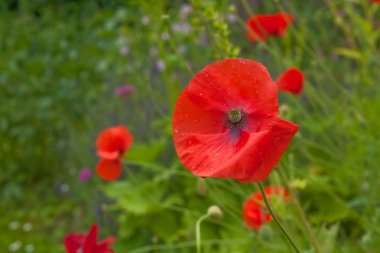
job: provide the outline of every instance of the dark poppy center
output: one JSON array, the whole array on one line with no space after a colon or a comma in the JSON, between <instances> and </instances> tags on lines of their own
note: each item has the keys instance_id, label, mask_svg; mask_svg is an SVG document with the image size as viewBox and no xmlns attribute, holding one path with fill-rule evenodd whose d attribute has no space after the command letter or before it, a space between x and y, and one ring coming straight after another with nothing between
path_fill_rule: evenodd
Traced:
<instances>
[{"instance_id":1,"label":"dark poppy center","mask_svg":"<svg viewBox=\"0 0 380 253\"><path fill-rule=\"evenodd\" d=\"M226 128L231 129L243 129L246 127L248 119L247 114L245 111L239 108L234 108L227 112L223 117L223 124Z\"/></svg>"}]
</instances>

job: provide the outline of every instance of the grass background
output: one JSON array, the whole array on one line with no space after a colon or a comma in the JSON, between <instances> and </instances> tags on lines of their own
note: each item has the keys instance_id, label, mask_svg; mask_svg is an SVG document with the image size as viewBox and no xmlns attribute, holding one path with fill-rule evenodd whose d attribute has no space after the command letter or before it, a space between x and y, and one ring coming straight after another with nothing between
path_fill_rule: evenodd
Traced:
<instances>
[{"instance_id":1,"label":"grass background","mask_svg":"<svg viewBox=\"0 0 380 253\"><path fill-rule=\"evenodd\" d=\"M257 234L245 228L241 218L242 203L257 186L240 184L231 180L197 179L180 165L174 151L171 138L171 117L176 98L194 74L207 64L223 58L234 57L253 59L265 64L274 80L289 66L295 66L303 70L306 77L305 90L300 98L280 93L281 115L302 126L277 168L269 178L267 184L290 184L297 193L323 252L379 252L380 222L379 156L380 102L379 85L380 7L365 0L285 1L122 1L51 1L47 0L27 1L5 0L0 2L0 197L1 252L64 252L62 241L66 233L85 231L94 223L100 224L102 236L117 235L116 252L194 252L194 224L210 205L218 204L224 212L223 220L206 220L202 226L204 252L290 252L274 224L268 224ZM127 125L135 137L135 143L126 156L124 177L113 183L104 183L95 176L85 183L78 181L77 172L84 167L94 168L97 162L94 140L102 129L117 124ZM245 20L252 14L290 12L296 17L284 38L270 38L267 44L253 44L246 39ZM275 206L282 220L304 252L314 252L293 204ZM133 84L137 90L127 99L115 96L114 89L122 84ZM285 182L282 170L289 180Z\"/></svg>"}]
</instances>

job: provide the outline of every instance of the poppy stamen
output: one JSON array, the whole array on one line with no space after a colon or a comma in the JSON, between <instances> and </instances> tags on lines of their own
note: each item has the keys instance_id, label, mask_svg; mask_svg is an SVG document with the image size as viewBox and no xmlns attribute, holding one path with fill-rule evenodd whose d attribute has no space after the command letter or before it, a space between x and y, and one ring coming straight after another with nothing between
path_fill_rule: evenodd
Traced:
<instances>
[{"instance_id":1,"label":"poppy stamen","mask_svg":"<svg viewBox=\"0 0 380 253\"><path fill-rule=\"evenodd\" d=\"M247 123L247 113L243 110L239 108L235 108L233 109L232 109L224 115L223 120L223 124L226 128L231 129L242 129L246 127Z\"/></svg>"},{"instance_id":2,"label":"poppy stamen","mask_svg":"<svg viewBox=\"0 0 380 253\"><path fill-rule=\"evenodd\" d=\"M241 118L242 118L242 114L240 109L234 109L230 111L229 110L228 115L229 119L231 122L236 124L236 123L240 122Z\"/></svg>"}]
</instances>

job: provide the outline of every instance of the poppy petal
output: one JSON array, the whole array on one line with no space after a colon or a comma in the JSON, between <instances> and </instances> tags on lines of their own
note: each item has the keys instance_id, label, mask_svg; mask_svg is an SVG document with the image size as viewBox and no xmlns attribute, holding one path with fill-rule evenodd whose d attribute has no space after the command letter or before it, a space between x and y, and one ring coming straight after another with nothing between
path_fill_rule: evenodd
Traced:
<instances>
[{"instance_id":1,"label":"poppy petal","mask_svg":"<svg viewBox=\"0 0 380 253\"><path fill-rule=\"evenodd\" d=\"M110 237L106 239L101 242L97 245L97 250L93 253L108 253L115 252L112 249L108 248L108 244L114 243L116 240L116 238L114 237Z\"/></svg>"},{"instance_id":2,"label":"poppy petal","mask_svg":"<svg viewBox=\"0 0 380 253\"><path fill-rule=\"evenodd\" d=\"M115 242L116 240L116 238L114 237L109 237L105 239L99 243L99 245L102 244L111 244Z\"/></svg>"},{"instance_id":3,"label":"poppy petal","mask_svg":"<svg viewBox=\"0 0 380 253\"><path fill-rule=\"evenodd\" d=\"M118 160L112 160L102 159L104 160L100 160L97 166L96 171L99 176L100 177L105 180L108 181L112 181L116 179L121 175L122 167L121 162Z\"/></svg>"},{"instance_id":4,"label":"poppy petal","mask_svg":"<svg viewBox=\"0 0 380 253\"><path fill-rule=\"evenodd\" d=\"M98 227L97 225L93 225L90 230L86 238L85 242L83 246L83 253L92 253L96 248L97 239L98 233Z\"/></svg>"},{"instance_id":5,"label":"poppy petal","mask_svg":"<svg viewBox=\"0 0 380 253\"><path fill-rule=\"evenodd\" d=\"M294 18L291 14L285 13L278 13L274 14L256 15L249 18L247 22L247 28L248 30L247 34L248 38L252 41L260 41L265 42L268 36L278 36L282 37L284 34L288 26L293 22Z\"/></svg>"},{"instance_id":6,"label":"poppy petal","mask_svg":"<svg viewBox=\"0 0 380 253\"><path fill-rule=\"evenodd\" d=\"M114 136L118 136L119 138L119 140L117 140L117 146L121 148L124 151L128 150L131 145L133 141L133 137L130 132L129 129L123 126L118 126L111 128L112 133L113 131Z\"/></svg>"},{"instance_id":7,"label":"poppy petal","mask_svg":"<svg viewBox=\"0 0 380 253\"><path fill-rule=\"evenodd\" d=\"M194 132L206 134L211 133L218 132L222 132L223 125L217 123L222 122L224 113L217 111L206 110L198 104L192 102L189 97L187 92L183 92L178 99L175 111L175 116L173 119L173 136L182 136L188 132Z\"/></svg>"},{"instance_id":8,"label":"poppy petal","mask_svg":"<svg viewBox=\"0 0 380 253\"><path fill-rule=\"evenodd\" d=\"M304 84L304 74L298 69L294 67L292 67L284 72L277 80L276 82L280 90L291 93L296 95L300 95L302 91Z\"/></svg>"},{"instance_id":9,"label":"poppy petal","mask_svg":"<svg viewBox=\"0 0 380 253\"><path fill-rule=\"evenodd\" d=\"M97 138L96 142L98 149L97 154L100 158L107 159L116 159L127 151L131 145L133 141L133 137L127 128L123 126L117 126L109 128L102 131Z\"/></svg>"},{"instance_id":10,"label":"poppy petal","mask_svg":"<svg viewBox=\"0 0 380 253\"><path fill-rule=\"evenodd\" d=\"M264 180L279 161L295 133L297 132L298 126L290 122L277 118L272 121L271 129L265 129L261 132L253 133L242 132L238 139L231 139L228 132L216 135L198 134L192 134L188 135L184 138L177 138L176 145L177 152L180 159L190 170L194 174L201 177L231 178L242 182L259 181Z\"/></svg>"},{"instance_id":11,"label":"poppy petal","mask_svg":"<svg viewBox=\"0 0 380 253\"><path fill-rule=\"evenodd\" d=\"M267 178L272 169L277 165L280 160L282 155L285 151L299 128L299 126L280 118L275 118L270 129L256 133L251 133L252 140L246 147L240 155L240 157L236 156L236 159L239 159L239 165L242 168L249 168L244 172L251 177L245 176L236 179L242 182L261 181ZM244 159L244 157L250 157L250 159ZM254 166L248 166L250 162Z\"/></svg>"},{"instance_id":12,"label":"poppy petal","mask_svg":"<svg viewBox=\"0 0 380 253\"><path fill-rule=\"evenodd\" d=\"M266 68L262 64L252 60L242 59L226 59L209 65L194 76L184 91L192 102L200 106L208 111L218 111L223 113L233 108L241 108L249 113L269 115L278 115L278 104L276 86ZM182 101L178 101L176 105L180 105Z\"/></svg>"},{"instance_id":13,"label":"poppy petal","mask_svg":"<svg viewBox=\"0 0 380 253\"><path fill-rule=\"evenodd\" d=\"M243 208L243 217L245 225L250 228L257 230L259 230L263 224L262 213L261 208L263 208L251 200L247 200Z\"/></svg>"},{"instance_id":14,"label":"poppy petal","mask_svg":"<svg viewBox=\"0 0 380 253\"><path fill-rule=\"evenodd\" d=\"M263 224L268 222L272 220L271 216L266 209L266 208L259 204L263 202L263 198L260 191L254 191L251 195L245 202L243 208L243 216L244 222L246 226L252 229L259 230ZM264 189L264 191L267 196L268 201L271 202L272 196L281 196L287 198L288 194L284 188L280 186L269 186Z\"/></svg>"},{"instance_id":15,"label":"poppy petal","mask_svg":"<svg viewBox=\"0 0 380 253\"><path fill-rule=\"evenodd\" d=\"M67 235L66 234L64 241L64 243L67 253L77 253L79 249L83 246L86 236L81 234L75 234L71 233Z\"/></svg>"}]
</instances>

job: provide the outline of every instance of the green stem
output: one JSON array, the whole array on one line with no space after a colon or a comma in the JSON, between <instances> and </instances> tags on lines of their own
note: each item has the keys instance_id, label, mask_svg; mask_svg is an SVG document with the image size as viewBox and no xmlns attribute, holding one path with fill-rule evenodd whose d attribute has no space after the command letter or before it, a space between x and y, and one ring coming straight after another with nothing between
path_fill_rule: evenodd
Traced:
<instances>
[{"instance_id":1,"label":"green stem","mask_svg":"<svg viewBox=\"0 0 380 253\"><path fill-rule=\"evenodd\" d=\"M304 211L303 210L300 204L297 196L297 192L294 190L292 188L289 184L289 182L287 176L283 170L282 167L279 167L280 173L287 186L288 190L289 190L291 195L297 211L300 216L303 225L306 231L306 233L310 241L313 245L317 253L322 253L321 247L320 246L314 235L313 231Z\"/></svg>"},{"instance_id":2,"label":"green stem","mask_svg":"<svg viewBox=\"0 0 380 253\"><path fill-rule=\"evenodd\" d=\"M295 252L300 253L302 253L301 252L295 244L289 235L289 234L280 223L276 216L273 212L270 206L266 196L265 192L261 183L262 182L257 182L258 185L267 209L277 225L280 229L283 234L289 242L295 251Z\"/></svg>"},{"instance_id":3,"label":"green stem","mask_svg":"<svg viewBox=\"0 0 380 253\"><path fill-rule=\"evenodd\" d=\"M197 220L196 225L196 243L197 253L201 253L201 232L200 228L202 221L203 221L209 217L210 216L209 213L206 213L206 214L202 216Z\"/></svg>"}]
</instances>

